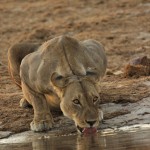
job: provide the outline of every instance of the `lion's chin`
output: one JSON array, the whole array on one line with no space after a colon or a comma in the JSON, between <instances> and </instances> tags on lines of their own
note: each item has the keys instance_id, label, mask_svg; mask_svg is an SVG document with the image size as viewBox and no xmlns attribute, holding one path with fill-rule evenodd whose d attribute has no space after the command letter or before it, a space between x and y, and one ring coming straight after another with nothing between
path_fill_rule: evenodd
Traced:
<instances>
[{"instance_id":1,"label":"lion's chin","mask_svg":"<svg viewBox=\"0 0 150 150\"><path fill-rule=\"evenodd\" d=\"M79 126L77 126L77 129L79 133L84 134L93 134L97 132L97 128L95 127L88 127L82 128Z\"/></svg>"}]
</instances>

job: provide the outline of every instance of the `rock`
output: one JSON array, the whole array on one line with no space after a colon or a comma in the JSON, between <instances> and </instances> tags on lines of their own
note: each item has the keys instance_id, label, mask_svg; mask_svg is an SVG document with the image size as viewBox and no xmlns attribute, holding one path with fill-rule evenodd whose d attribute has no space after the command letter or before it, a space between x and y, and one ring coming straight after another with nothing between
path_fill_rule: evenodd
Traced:
<instances>
[{"instance_id":1,"label":"rock","mask_svg":"<svg viewBox=\"0 0 150 150\"><path fill-rule=\"evenodd\" d=\"M134 77L132 76L136 77L145 76L149 76L150 74L150 59L146 56L141 56L143 57L139 57L135 59L132 59L125 67L124 72L124 76L127 77Z\"/></svg>"},{"instance_id":2,"label":"rock","mask_svg":"<svg viewBox=\"0 0 150 150\"><path fill-rule=\"evenodd\" d=\"M0 139L9 137L12 133L13 132L7 131L0 131Z\"/></svg>"},{"instance_id":3,"label":"rock","mask_svg":"<svg viewBox=\"0 0 150 150\"><path fill-rule=\"evenodd\" d=\"M106 75L113 75L113 74L112 70L108 69L107 68Z\"/></svg>"},{"instance_id":4,"label":"rock","mask_svg":"<svg viewBox=\"0 0 150 150\"><path fill-rule=\"evenodd\" d=\"M115 75L120 75L124 73L120 70L113 73Z\"/></svg>"}]
</instances>

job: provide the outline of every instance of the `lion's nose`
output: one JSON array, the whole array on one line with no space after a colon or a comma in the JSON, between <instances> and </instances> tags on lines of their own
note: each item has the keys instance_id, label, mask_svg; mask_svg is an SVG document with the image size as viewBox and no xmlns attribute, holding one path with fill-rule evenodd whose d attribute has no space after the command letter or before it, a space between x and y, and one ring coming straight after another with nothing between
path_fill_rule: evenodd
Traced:
<instances>
[{"instance_id":1,"label":"lion's nose","mask_svg":"<svg viewBox=\"0 0 150 150\"><path fill-rule=\"evenodd\" d=\"M87 122L91 127L96 123L95 119L94 121L90 121L86 120L86 124Z\"/></svg>"}]
</instances>

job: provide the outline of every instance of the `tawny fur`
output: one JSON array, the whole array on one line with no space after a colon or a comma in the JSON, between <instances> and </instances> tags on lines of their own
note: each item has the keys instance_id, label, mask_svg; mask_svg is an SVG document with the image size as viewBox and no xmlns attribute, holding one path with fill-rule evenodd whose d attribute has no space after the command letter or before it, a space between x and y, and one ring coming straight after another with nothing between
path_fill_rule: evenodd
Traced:
<instances>
[{"instance_id":1,"label":"tawny fur","mask_svg":"<svg viewBox=\"0 0 150 150\"><path fill-rule=\"evenodd\" d=\"M23 92L23 101L26 101L33 106L34 112L34 118L30 125L32 131L41 131L48 130L52 127L53 123L53 119L50 110L53 109L59 109L68 117L75 121L76 126L80 126L81 128L90 127L89 122L94 122L92 126L97 127L102 118L102 111L98 108L99 98L99 84L101 77L103 77L105 73L107 62L103 47L98 41L92 40L79 41L73 38L66 36L60 36L46 42L40 46L36 44L23 43L14 46L9 49L8 54L8 60L9 70L12 78L18 86L20 86ZM79 104L75 104L74 100L78 100ZM95 97L98 100L94 101Z\"/></svg>"}]
</instances>

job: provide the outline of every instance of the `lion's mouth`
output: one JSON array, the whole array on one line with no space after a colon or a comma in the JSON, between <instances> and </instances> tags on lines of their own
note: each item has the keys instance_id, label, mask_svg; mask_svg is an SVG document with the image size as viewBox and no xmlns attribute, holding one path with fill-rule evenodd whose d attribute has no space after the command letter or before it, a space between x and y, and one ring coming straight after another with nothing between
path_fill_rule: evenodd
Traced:
<instances>
[{"instance_id":1,"label":"lion's mouth","mask_svg":"<svg viewBox=\"0 0 150 150\"><path fill-rule=\"evenodd\" d=\"M82 128L79 126L77 126L77 130L81 133L88 134L96 133L97 132L97 128L95 127L88 127Z\"/></svg>"}]
</instances>

